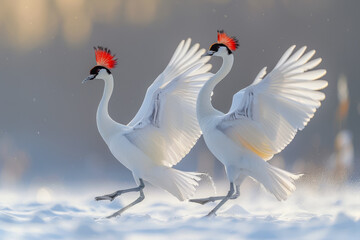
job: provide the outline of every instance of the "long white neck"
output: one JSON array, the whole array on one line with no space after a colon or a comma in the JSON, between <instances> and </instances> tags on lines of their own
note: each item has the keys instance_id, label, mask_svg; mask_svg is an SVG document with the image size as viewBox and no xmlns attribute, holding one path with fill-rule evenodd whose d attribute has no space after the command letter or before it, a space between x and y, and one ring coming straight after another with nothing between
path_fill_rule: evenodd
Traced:
<instances>
[{"instance_id":1,"label":"long white neck","mask_svg":"<svg viewBox=\"0 0 360 240\"><path fill-rule=\"evenodd\" d=\"M230 71L232 67L234 59L233 54L232 54L221 57L223 58L223 62L221 67L217 73L205 83L201 90L200 90L197 101L197 116L199 121L204 118L211 116L218 113L218 111L214 108L213 107L211 103L211 95L215 87Z\"/></svg>"},{"instance_id":2,"label":"long white neck","mask_svg":"<svg viewBox=\"0 0 360 240\"><path fill-rule=\"evenodd\" d=\"M104 81L105 83L103 95L98 107L96 117L97 126L100 133L105 142L107 142L112 134L114 134L116 129L119 124L112 119L109 115L108 110L108 104L113 91L114 84L114 80L112 74L108 75Z\"/></svg>"}]
</instances>

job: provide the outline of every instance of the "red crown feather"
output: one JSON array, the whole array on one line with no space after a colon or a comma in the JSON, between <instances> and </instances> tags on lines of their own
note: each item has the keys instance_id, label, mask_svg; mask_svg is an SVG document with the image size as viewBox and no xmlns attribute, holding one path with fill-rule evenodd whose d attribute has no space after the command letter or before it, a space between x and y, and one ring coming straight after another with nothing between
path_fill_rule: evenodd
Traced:
<instances>
[{"instance_id":1,"label":"red crown feather","mask_svg":"<svg viewBox=\"0 0 360 240\"><path fill-rule=\"evenodd\" d=\"M95 52L95 56L97 65L103 66L109 69L110 69L114 68L117 64L117 59L115 59L115 55L111 55L111 51L109 49L99 46L97 47L98 48L94 47Z\"/></svg>"},{"instance_id":2,"label":"red crown feather","mask_svg":"<svg viewBox=\"0 0 360 240\"><path fill-rule=\"evenodd\" d=\"M219 30L217 31L218 35L218 43L221 43L227 46L231 51L235 51L238 47L239 45L238 41L236 37L231 37L226 34L223 30Z\"/></svg>"}]
</instances>

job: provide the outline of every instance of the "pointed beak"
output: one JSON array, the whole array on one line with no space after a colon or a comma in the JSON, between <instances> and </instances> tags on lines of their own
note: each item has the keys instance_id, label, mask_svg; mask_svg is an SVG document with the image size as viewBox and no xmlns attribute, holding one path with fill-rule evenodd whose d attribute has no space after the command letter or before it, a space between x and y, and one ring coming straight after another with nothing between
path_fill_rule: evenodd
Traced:
<instances>
[{"instance_id":1,"label":"pointed beak","mask_svg":"<svg viewBox=\"0 0 360 240\"><path fill-rule=\"evenodd\" d=\"M95 75L90 75L81 82L84 83L88 81L89 80L93 80L95 77Z\"/></svg>"},{"instance_id":2,"label":"pointed beak","mask_svg":"<svg viewBox=\"0 0 360 240\"><path fill-rule=\"evenodd\" d=\"M216 52L214 51L208 50L210 51L206 52L203 56L214 56L212 55Z\"/></svg>"}]
</instances>

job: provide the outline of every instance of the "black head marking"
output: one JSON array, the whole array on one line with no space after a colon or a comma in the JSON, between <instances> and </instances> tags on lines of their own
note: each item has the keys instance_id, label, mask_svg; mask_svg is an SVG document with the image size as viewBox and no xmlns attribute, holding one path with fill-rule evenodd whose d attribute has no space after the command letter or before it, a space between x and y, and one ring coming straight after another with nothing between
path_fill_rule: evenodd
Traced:
<instances>
[{"instance_id":1,"label":"black head marking","mask_svg":"<svg viewBox=\"0 0 360 240\"><path fill-rule=\"evenodd\" d=\"M107 68L103 66L96 66L94 67L90 70L90 74L93 75L95 75L96 76L99 72L101 69L105 69L109 75L110 74L111 74L110 70Z\"/></svg>"},{"instance_id":2,"label":"black head marking","mask_svg":"<svg viewBox=\"0 0 360 240\"><path fill-rule=\"evenodd\" d=\"M233 53L232 52L225 44L219 43L215 43L211 45L209 49L211 51L217 52L218 51L220 47L225 47L227 50L229 55Z\"/></svg>"}]
</instances>

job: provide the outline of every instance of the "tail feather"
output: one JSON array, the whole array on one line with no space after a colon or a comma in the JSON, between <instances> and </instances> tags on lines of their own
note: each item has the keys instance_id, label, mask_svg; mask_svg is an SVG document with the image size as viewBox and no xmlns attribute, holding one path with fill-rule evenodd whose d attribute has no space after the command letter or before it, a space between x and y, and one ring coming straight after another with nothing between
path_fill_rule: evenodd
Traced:
<instances>
[{"instance_id":1,"label":"tail feather","mask_svg":"<svg viewBox=\"0 0 360 240\"><path fill-rule=\"evenodd\" d=\"M294 181L301 177L303 175L301 174L294 174L278 168L273 166L267 163L268 167L269 180L268 186L263 185L267 188L267 190L274 194L276 198L280 201L282 200L286 200L289 195L296 190L296 185L295 187Z\"/></svg>"},{"instance_id":2,"label":"tail feather","mask_svg":"<svg viewBox=\"0 0 360 240\"><path fill-rule=\"evenodd\" d=\"M252 164L248 165L249 175L258 181L270 192L276 197L279 201L286 200L290 194L296 190L295 181L303 175L301 174L294 174L278 168L272 165L260 158L255 158L251 162Z\"/></svg>"},{"instance_id":3,"label":"tail feather","mask_svg":"<svg viewBox=\"0 0 360 240\"><path fill-rule=\"evenodd\" d=\"M202 173L189 172L185 172L168 167L161 166L156 167L151 175L146 177L146 180L155 185L167 191L173 195L181 201L188 199L194 195L196 188L199 184L198 183L201 179Z\"/></svg>"}]
</instances>

